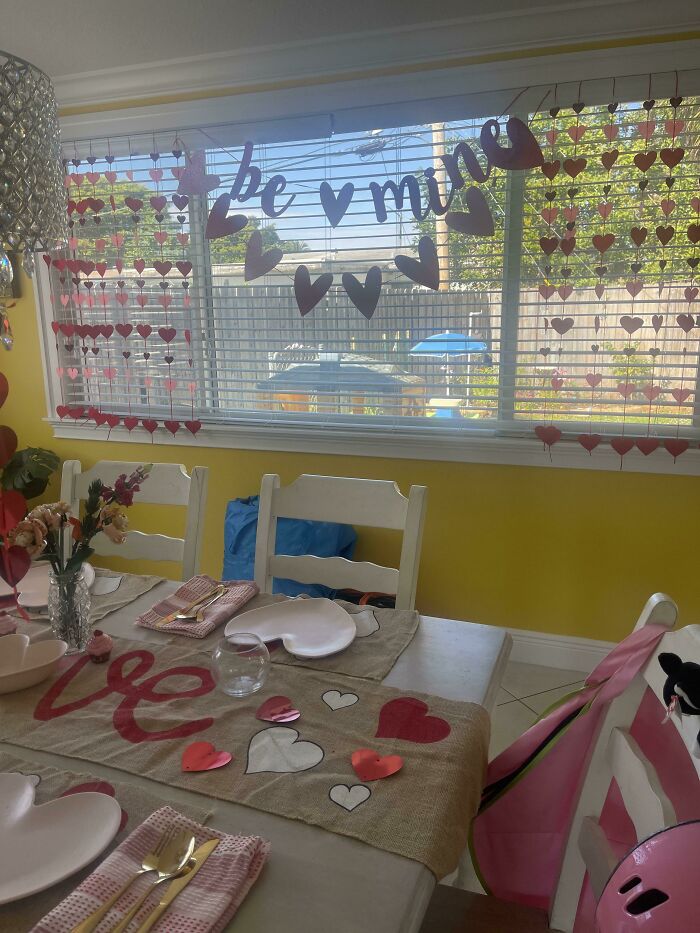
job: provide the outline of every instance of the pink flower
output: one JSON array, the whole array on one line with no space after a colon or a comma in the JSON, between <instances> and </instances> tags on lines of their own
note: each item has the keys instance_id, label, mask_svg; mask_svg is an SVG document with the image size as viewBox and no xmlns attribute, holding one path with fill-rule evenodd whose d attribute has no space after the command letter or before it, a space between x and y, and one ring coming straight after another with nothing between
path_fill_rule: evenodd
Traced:
<instances>
[{"instance_id":1,"label":"pink flower","mask_svg":"<svg viewBox=\"0 0 700 933\"><path fill-rule=\"evenodd\" d=\"M8 533L8 541L11 546L17 546L25 548L30 556L34 557L42 552L46 546L46 526L40 521L28 518L18 523L19 524Z\"/></svg>"}]
</instances>

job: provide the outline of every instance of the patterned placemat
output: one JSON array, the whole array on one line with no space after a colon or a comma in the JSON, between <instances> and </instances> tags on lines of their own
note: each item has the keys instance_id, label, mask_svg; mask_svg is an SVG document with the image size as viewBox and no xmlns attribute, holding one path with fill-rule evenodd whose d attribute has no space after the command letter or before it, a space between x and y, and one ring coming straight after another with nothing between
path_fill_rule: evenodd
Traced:
<instances>
[{"instance_id":1,"label":"patterned placemat","mask_svg":"<svg viewBox=\"0 0 700 933\"><path fill-rule=\"evenodd\" d=\"M478 705L399 691L365 679L283 665L272 666L266 688L247 699L233 699L216 690L209 668L209 653L192 651L192 640L157 646L117 639L110 663L94 664L85 656L64 659L62 672L52 683L0 697L0 713L5 741L21 747L45 750L143 774L155 780L313 824L421 862L439 878L453 870L466 843L468 827L478 805L486 762L489 733L488 714ZM351 753L368 747L381 756L401 755L404 767L390 778L360 780L351 765ZM194 773L182 771L181 760L185 748L194 741L205 741L233 755L233 761L222 768ZM295 722L286 715L273 723L255 718L261 703L276 695L286 696L301 714Z\"/></svg>"},{"instance_id":2,"label":"patterned placemat","mask_svg":"<svg viewBox=\"0 0 700 933\"><path fill-rule=\"evenodd\" d=\"M29 757L0 752L0 772L19 772L32 777L36 784L35 803L41 804L70 792L83 791L98 791L114 796L122 807L122 823L115 838L93 863L74 875L44 891L18 901L0 906L0 929L5 933L26 933L88 876L98 862L107 856L136 827L163 805L163 798L126 782L108 782L84 772L71 772L33 763ZM178 803L177 810L186 816L201 823L205 822L210 818L211 812L185 804Z\"/></svg>"}]
</instances>

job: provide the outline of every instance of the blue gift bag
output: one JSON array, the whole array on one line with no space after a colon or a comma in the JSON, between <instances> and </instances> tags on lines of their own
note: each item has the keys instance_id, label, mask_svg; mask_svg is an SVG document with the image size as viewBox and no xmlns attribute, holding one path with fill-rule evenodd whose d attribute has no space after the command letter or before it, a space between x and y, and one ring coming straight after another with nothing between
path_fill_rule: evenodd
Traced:
<instances>
[{"instance_id":1,"label":"blue gift bag","mask_svg":"<svg viewBox=\"0 0 700 933\"><path fill-rule=\"evenodd\" d=\"M276 553L290 555L312 555L320 557L340 556L352 560L357 538L357 534L352 526L335 523L284 518L279 518L277 522ZM259 495L229 501L227 506L224 531L224 558L222 579L253 579L255 549L259 503ZM293 596L305 593L311 596L333 597L334 591L325 586L313 584L300 584L291 580L273 579L273 592Z\"/></svg>"}]
</instances>

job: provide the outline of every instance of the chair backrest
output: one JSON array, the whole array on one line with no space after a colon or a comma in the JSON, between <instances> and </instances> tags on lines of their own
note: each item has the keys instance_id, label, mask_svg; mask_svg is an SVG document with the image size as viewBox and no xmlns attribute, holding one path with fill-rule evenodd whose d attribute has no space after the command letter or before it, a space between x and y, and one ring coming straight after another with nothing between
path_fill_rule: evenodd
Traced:
<instances>
[{"instance_id":1,"label":"chair backrest","mask_svg":"<svg viewBox=\"0 0 700 933\"><path fill-rule=\"evenodd\" d=\"M170 561L181 563L181 578L185 581L198 572L202 540L208 477L208 467L195 467L190 477L182 464L155 463L148 478L137 495L136 503L183 506L187 508L185 538L176 538L161 534L149 534L131 529L124 544L116 545L100 532L92 542L96 553L103 556L116 556L136 560ZM74 514L78 514L80 502L86 498L90 483L98 478L110 486L121 473L129 474L141 464L136 462L101 461L83 473L80 461L70 460L64 462L62 474L61 498L70 503Z\"/></svg>"},{"instance_id":2,"label":"chair backrest","mask_svg":"<svg viewBox=\"0 0 700 933\"><path fill-rule=\"evenodd\" d=\"M318 583L335 589L350 588L361 591L395 594L397 609L414 608L427 492L424 486L411 486L408 497L403 496L395 482L303 474L287 487L281 487L278 474L265 474L261 486L255 560L255 580L263 592L271 592L273 577L291 579L303 584ZM324 558L308 555L275 555L276 528L279 517L334 522L398 530L404 533L398 570L369 562L351 561L337 556Z\"/></svg>"},{"instance_id":3,"label":"chair backrest","mask_svg":"<svg viewBox=\"0 0 700 933\"><path fill-rule=\"evenodd\" d=\"M665 675L658 661L658 654L670 650L686 661L700 662L700 626L694 625L672 632L677 619L677 608L671 597L656 593L647 603L635 629L650 624L660 624L668 628L645 668L619 697L612 702L603 719L586 768L582 772L578 799L568 836L558 882L550 912L550 929L569 933L573 930L584 876L587 871L593 893L597 900L618 859L598 821L613 778L617 782L625 808L634 826L638 841L677 822L674 807L664 790L655 769L629 732L647 687L651 687L657 697L662 697ZM700 722L696 717L671 716L688 750L692 749ZM700 776L700 761L691 755L696 771Z\"/></svg>"}]
</instances>

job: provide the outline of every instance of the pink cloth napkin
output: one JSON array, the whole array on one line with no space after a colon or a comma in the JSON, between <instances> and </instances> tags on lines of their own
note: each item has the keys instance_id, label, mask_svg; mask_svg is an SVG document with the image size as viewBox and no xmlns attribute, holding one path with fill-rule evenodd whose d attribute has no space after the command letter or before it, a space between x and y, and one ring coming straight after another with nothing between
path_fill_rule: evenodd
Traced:
<instances>
[{"instance_id":1,"label":"pink cloth napkin","mask_svg":"<svg viewBox=\"0 0 700 933\"><path fill-rule=\"evenodd\" d=\"M190 820L168 807L163 807L152 814L119 845L74 891L39 922L30 933L68 933L102 904L141 867L143 858L154 848L163 832L171 827L188 830L196 837L196 847L216 837L221 841L189 884L175 899L153 928L154 933L219 933L231 920L259 874L268 857L270 844L259 837L223 834ZM111 929L118 924L155 877L153 872L139 877L101 923L101 928ZM132 923L145 921L149 909L157 905L169 882L158 886Z\"/></svg>"},{"instance_id":2,"label":"pink cloth napkin","mask_svg":"<svg viewBox=\"0 0 700 933\"><path fill-rule=\"evenodd\" d=\"M206 611L204 620L200 623L192 621L174 621L162 626L157 625L160 620L192 603L199 596L203 596L219 583L203 573L192 578L181 586L170 596L155 605L136 620L136 624L172 634L179 634L194 638L203 638L219 626L230 620L238 610L259 593L259 587L252 581L222 581L228 588L227 592L222 596Z\"/></svg>"}]
</instances>

